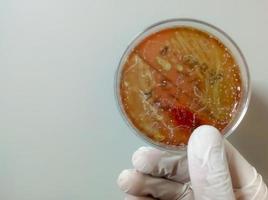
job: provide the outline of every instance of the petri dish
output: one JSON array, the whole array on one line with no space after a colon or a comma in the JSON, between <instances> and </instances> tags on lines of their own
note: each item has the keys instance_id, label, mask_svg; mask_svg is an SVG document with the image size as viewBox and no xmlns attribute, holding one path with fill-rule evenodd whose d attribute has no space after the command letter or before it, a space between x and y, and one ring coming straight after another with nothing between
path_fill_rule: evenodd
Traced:
<instances>
[{"instance_id":1,"label":"petri dish","mask_svg":"<svg viewBox=\"0 0 268 200\"><path fill-rule=\"evenodd\" d=\"M196 19L170 19L153 24L136 36L127 47L121 58L116 72L115 83L115 93L121 115L125 121L136 135L157 148L174 151L186 151L187 143L192 131L198 126L206 124L215 126L226 137L233 133L243 118L248 108L251 93L249 69L243 54L235 42L225 32L211 24Z\"/></svg>"}]
</instances>

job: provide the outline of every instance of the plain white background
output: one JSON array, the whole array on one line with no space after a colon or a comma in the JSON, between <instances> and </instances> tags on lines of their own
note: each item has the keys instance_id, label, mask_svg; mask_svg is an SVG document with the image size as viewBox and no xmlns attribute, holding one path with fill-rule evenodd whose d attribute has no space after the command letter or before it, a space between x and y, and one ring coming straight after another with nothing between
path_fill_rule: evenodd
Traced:
<instances>
[{"instance_id":1,"label":"plain white background","mask_svg":"<svg viewBox=\"0 0 268 200\"><path fill-rule=\"evenodd\" d=\"M241 48L249 64L252 77L253 95L249 110L241 125L229 139L263 175L268 182L268 77L267 63L268 55L268 0L227 0L223 1L215 0L171 0L167 1L161 0L13 0L0 0L0 199L7 200L83 200L122 199L123 195L117 188L115 180L122 169L131 167L130 158L133 151L143 144L140 139L133 135L122 119L117 109L114 94L114 74L121 55L130 40L147 26L158 21L170 18L186 17L204 20L221 28L233 38Z\"/></svg>"}]
</instances>

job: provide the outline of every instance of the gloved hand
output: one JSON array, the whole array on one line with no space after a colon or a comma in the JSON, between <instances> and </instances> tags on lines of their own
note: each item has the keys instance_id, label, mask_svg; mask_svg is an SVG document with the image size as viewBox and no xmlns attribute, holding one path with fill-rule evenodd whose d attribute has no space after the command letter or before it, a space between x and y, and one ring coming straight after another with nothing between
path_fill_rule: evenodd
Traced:
<instances>
[{"instance_id":1,"label":"gloved hand","mask_svg":"<svg viewBox=\"0 0 268 200\"><path fill-rule=\"evenodd\" d=\"M189 140L187 154L176 154L148 147L142 147L133 154L132 161L135 169L125 170L119 175L118 182L119 187L126 193L126 200L153 200L155 199L166 200L232 200L236 199L241 200L268 200L267 187L263 181L261 176L256 171L239 153L231 144L224 140L218 130L210 126L201 126L194 131Z\"/></svg>"}]
</instances>

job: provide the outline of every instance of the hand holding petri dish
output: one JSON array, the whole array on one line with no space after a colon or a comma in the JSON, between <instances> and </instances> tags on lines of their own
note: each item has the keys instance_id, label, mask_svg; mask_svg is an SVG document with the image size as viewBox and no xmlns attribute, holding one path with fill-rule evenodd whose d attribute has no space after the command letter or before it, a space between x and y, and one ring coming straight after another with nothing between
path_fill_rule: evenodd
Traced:
<instances>
[{"instance_id":1,"label":"hand holding petri dish","mask_svg":"<svg viewBox=\"0 0 268 200\"><path fill-rule=\"evenodd\" d=\"M120 109L127 122L137 134L156 147L172 150L184 150L192 131L199 126L206 124L218 128L224 136L231 134L241 121L247 109L250 95L249 73L245 59L236 44L221 30L207 23L190 19L172 19L155 24L148 28L134 39L124 53L120 62L116 76L116 92Z\"/></svg>"}]
</instances>

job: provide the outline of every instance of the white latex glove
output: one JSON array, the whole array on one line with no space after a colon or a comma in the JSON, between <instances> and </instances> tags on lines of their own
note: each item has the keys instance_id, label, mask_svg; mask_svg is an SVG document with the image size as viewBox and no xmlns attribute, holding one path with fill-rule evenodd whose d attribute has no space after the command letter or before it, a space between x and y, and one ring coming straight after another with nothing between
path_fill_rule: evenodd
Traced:
<instances>
[{"instance_id":1,"label":"white latex glove","mask_svg":"<svg viewBox=\"0 0 268 200\"><path fill-rule=\"evenodd\" d=\"M156 199L165 200L231 200L235 199L242 200L268 200L267 187L261 177L256 171L239 153L231 144L224 140L218 130L210 126L201 126L195 130L190 138L188 146L188 155L176 154L148 147L142 147L133 154L132 161L135 169L125 170L119 175L118 182L119 187L126 193L126 200L152 200Z\"/></svg>"}]
</instances>

